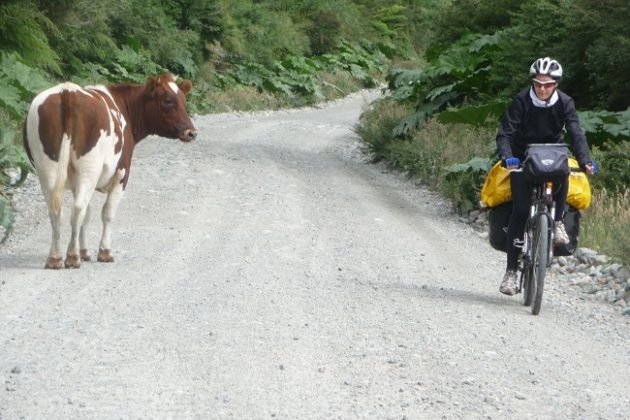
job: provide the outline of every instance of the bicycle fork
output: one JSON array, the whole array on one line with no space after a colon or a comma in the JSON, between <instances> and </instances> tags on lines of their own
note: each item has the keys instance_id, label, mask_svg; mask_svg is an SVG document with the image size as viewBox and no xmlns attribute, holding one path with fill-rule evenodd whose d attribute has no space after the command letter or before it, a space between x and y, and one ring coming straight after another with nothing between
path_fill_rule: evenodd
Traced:
<instances>
[{"instance_id":1,"label":"bicycle fork","mask_svg":"<svg viewBox=\"0 0 630 420\"><path fill-rule=\"evenodd\" d=\"M554 228L556 208L556 204L553 198L553 183L548 180L545 184L545 189L544 194L547 207L550 210L547 214L549 219L548 228L549 229L548 236L549 240L548 241L549 246L547 262L547 266L550 266L553 255L553 243L555 235Z\"/></svg>"}]
</instances>

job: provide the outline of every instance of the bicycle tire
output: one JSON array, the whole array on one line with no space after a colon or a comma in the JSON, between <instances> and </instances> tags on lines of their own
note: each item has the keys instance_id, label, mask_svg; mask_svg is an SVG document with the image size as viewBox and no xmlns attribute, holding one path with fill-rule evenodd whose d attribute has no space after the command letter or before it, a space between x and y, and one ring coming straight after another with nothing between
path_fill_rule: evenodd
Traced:
<instances>
[{"instance_id":1,"label":"bicycle tire","mask_svg":"<svg viewBox=\"0 0 630 420\"><path fill-rule=\"evenodd\" d=\"M525 261L522 276L523 276L522 280L523 290L523 306L531 306L532 302L535 292L535 287L532 286L533 281L532 280L533 277L532 272L531 263Z\"/></svg>"},{"instance_id":2,"label":"bicycle tire","mask_svg":"<svg viewBox=\"0 0 630 420\"><path fill-rule=\"evenodd\" d=\"M531 309L533 315L538 315L541 308L544 285L549 252L549 235L548 231L549 225L548 215L542 214L537 217L535 226L533 243L534 249L532 265L532 288L536 288Z\"/></svg>"}]
</instances>

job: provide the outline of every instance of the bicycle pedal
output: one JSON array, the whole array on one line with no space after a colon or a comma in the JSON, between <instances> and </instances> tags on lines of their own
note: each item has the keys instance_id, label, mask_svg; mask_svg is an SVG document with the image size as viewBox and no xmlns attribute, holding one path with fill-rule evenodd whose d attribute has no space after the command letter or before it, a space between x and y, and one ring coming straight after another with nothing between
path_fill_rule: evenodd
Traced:
<instances>
[{"instance_id":1,"label":"bicycle pedal","mask_svg":"<svg viewBox=\"0 0 630 420\"><path fill-rule=\"evenodd\" d=\"M513 244L513 246L519 248L523 249L524 247L525 241L517 239L514 239Z\"/></svg>"}]
</instances>

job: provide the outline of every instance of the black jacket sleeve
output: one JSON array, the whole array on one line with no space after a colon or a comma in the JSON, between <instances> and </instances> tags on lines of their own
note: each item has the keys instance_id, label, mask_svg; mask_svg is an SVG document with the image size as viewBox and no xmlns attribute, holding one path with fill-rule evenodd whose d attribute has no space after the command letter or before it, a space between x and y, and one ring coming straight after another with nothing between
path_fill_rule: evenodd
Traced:
<instances>
[{"instance_id":1,"label":"black jacket sleeve","mask_svg":"<svg viewBox=\"0 0 630 420\"><path fill-rule=\"evenodd\" d=\"M518 130L523 123L524 105L519 96L516 96L511 103L503 115L501 119L496 138L497 151L501 159L506 159L514 156L511 145Z\"/></svg>"},{"instance_id":2,"label":"black jacket sleeve","mask_svg":"<svg viewBox=\"0 0 630 420\"><path fill-rule=\"evenodd\" d=\"M571 138L572 151L580 165L583 167L587 164L591 163L590 151L586 137L580 126L580 124L573 99L567 95L563 94L561 99L564 101L564 113L565 127Z\"/></svg>"}]
</instances>

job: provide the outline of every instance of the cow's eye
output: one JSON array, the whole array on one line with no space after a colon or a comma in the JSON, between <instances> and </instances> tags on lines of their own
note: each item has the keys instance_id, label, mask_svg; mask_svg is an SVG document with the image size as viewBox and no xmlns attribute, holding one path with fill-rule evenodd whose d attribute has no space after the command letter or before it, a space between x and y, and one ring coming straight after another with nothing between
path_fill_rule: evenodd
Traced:
<instances>
[{"instance_id":1,"label":"cow's eye","mask_svg":"<svg viewBox=\"0 0 630 420\"><path fill-rule=\"evenodd\" d=\"M166 97L163 101L163 106L166 108L170 108L174 107L174 102L172 98L168 97Z\"/></svg>"}]
</instances>

